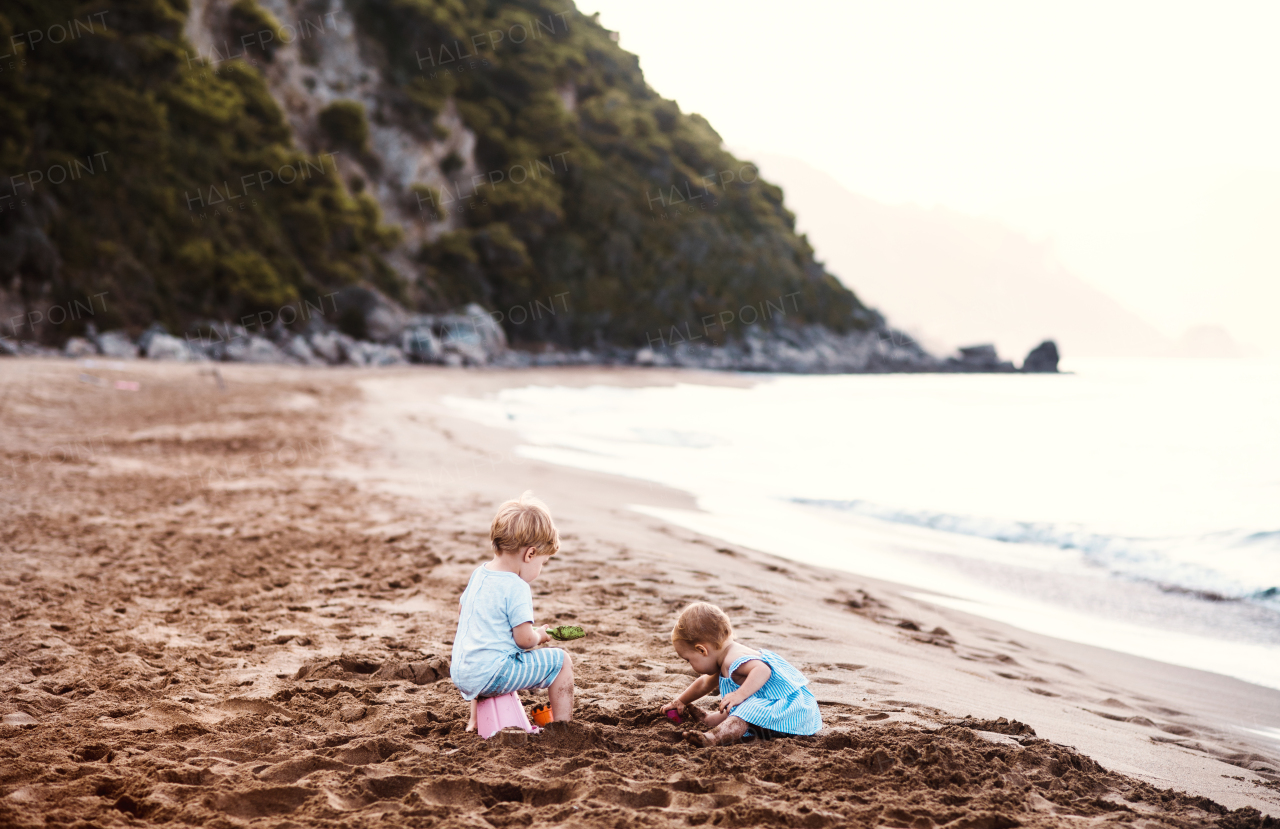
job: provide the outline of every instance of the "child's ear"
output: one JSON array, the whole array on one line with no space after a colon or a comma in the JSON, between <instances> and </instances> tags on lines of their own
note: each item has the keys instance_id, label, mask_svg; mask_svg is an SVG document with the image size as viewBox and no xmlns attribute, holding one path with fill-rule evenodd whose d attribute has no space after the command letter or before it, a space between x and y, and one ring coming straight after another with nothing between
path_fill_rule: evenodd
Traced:
<instances>
[{"instance_id":1,"label":"child's ear","mask_svg":"<svg viewBox=\"0 0 1280 829\"><path fill-rule=\"evenodd\" d=\"M694 648L703 656L709 656L709 651L704 645L698 644Z\"/></svg>"},{"instance_id":2,"label":"child's ear","mask_svg":"<svg viewBox=\"0 0 1280 829\"><path fill-rule=\"evenodd\" d=\"M531 562L537 553L537 547L530 546L525 549L522 558L525 563Z\"/></svg>"}]
</instances>

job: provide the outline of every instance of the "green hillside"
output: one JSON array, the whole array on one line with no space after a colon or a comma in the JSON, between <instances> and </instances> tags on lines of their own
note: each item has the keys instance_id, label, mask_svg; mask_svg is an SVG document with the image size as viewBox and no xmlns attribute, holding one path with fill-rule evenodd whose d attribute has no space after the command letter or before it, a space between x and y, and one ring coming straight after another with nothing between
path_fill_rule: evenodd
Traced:
<instances>
[{"instance_id":1,"label":"green hillside","mask_svg":"<svg viewBox=\"0 0 1280 829\"><path fill-rule=\"evenodd\" d=\"M215 75L190 62L196 50L182 37L186 0L10 0L0 12L0 43L13 44L0 76L0 285L21 302L58 301L108 292L97 325L141 328L157 319L180 331L197 318L229 319L364 281L419 311L440 311L474 301L496 310L567 292L570 312L507 330L516 340L551 339L563 345L644 344L647 332L793 293L791 321L819 322L836 331L872 326L877 318L818 264L782 202L782 192L721 148L721 139L706 121L661 98L646 85L635 57L622 50L598 23L559 2L464 2L460 0L346 0L387 82L385 110L429 139L450 98L477 140L474 164L486 177L467 194L418 188L426 214L461 208L466 226L411 251L367 190L337 174L333 156L302 152L258 68L242 61L223 61ZM323 112L319 126L341 147L374 167L359 112L339 107ZM250 0L236 0L231 21L250 30L271 16ZM407 279L387 266L388 254L399 249L415 270ZM481 68L456 74L466 43ZM48 329L54 339L76 333L83 320ZM219 209L226 190L244 194L237 209ZM74 34L54 44L59 22Z\"/></svg>"},{"instance_id":2,"label":"green hillside","mask_svg":"<svg viewBox=\"0 0 1280 829\"><path fill-rule=\"evenodd\" d=\"M186 200L254 171L307 167L258 71L240 62L227 62L217 78L198 78L185 59L193 50L180 36L187 4L178 0L128 0L98 4L61 0L15 0L0 10L0 43L14 44L19 69L0 73L0 175L19 186L1 187L0 238L8 254L0 262L27 301L49 294L57 302L107 291L106 310L97 319L99 327L124 324L138 329L156 318L179 330L194 317L233 318L332 286L379 276L379 250L395 241L395 232L379 228L376 203L350 195L337 176L314 174L289 187L262 188L251 208L197 221ZM54 45L58 30L31 45L23 33L50 31L50 26L75 20L96 23L95 30ZM94 172L56 184L57 168L90 158L99 162ZM31 171L42 171L44 180L27 187ZM313 172L324 160L311 158Z\"/></svg>"}]
</instances>

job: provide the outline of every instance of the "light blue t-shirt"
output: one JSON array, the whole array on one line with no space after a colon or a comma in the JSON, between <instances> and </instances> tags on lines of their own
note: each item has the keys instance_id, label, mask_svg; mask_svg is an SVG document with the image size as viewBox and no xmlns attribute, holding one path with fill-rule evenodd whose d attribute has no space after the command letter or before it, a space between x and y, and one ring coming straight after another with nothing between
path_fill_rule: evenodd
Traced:
<instances>
[{"instance_id":1,"label":"light blue t-shirt","mask_svg":"<svg viewBox=\"0 0 1280 829\"><path fill-rule=\"evenodd\" d=\"M510 656L521 651L513 639L512 629L526 622L533 622L532 594L528 584L516 573L488 570L483 564L474 571L462 596L458 628L454 640L450 670L452 680L467 700L473 699L488 686Z\"/></svg>"}]
</instances>

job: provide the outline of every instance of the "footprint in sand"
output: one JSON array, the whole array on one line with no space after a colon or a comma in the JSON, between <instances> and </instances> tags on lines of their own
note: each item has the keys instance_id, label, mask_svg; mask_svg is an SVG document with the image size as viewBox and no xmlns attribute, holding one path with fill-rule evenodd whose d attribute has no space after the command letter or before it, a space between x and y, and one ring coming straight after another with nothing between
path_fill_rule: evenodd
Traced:
<instances>
[{"instance_id":1,"label":"footprint in sand","mask_svg":"<svg viewBox=\"0 0 1280 829\"><path fill-rule=\"evenodd\" d=\"M312 797L318 794L315 790L293 786L285 786L215 794L210 798L209 803L216 809L234 817L250 819L289 813L295 810Z\"/></svg>"}]
</instances>

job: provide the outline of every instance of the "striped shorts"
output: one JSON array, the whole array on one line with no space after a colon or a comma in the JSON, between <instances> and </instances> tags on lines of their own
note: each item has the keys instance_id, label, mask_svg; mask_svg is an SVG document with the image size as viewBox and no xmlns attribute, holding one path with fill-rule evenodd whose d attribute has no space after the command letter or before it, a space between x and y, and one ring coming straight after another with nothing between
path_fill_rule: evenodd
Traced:
<instances>
[{"instance_id":1,"label":"striped shorts","mask_svg":"<svg viewBox=\"0 0 1280 829\"><path fill-rule=\"evenodd\" d=\"M544 648L528 651L521 651L511 655L486 688L480 693L480 697L493 697L520 690L549 688L564 665L564 651L557 648Z\"/></svg>"}]
</instances>

